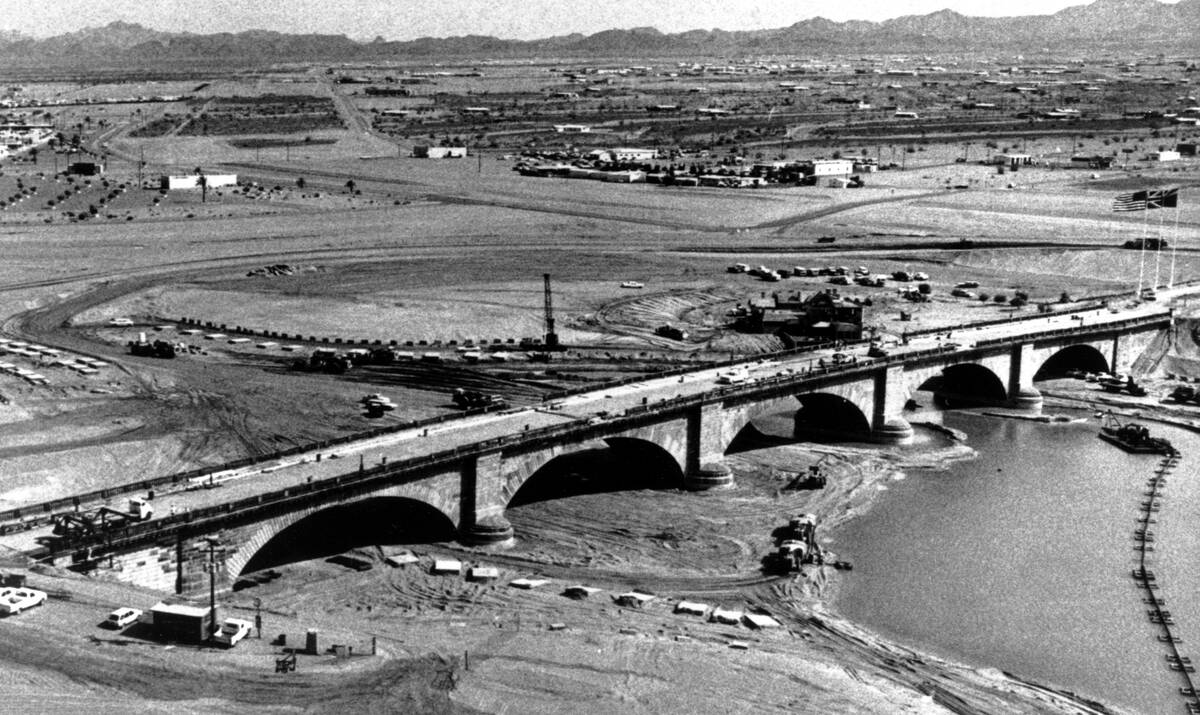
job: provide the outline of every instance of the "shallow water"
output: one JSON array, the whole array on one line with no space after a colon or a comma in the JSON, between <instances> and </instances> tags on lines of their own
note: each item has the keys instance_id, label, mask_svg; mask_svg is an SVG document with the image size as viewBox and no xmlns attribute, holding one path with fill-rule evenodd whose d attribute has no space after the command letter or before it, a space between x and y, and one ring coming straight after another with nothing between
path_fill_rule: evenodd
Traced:
<instances>
[{"instance_id":1,"label":"shallow water","mask_svg":"<svg viewBox=\"0 0 1200 715\"><path fill-rule=\"evenodd\" d=\"M945 425L965 431L979 458L950 465L946 471L913 470L906 479L893 482L871 510L836 532L830 545L855 568L845 576L835 607L849 618L900 641L962 662L994 667L1144 713L1185 711L1177 689L1185 681L1167 668L1164 647L1129 574L1138 561L1132 537L1146 485L1160 459L1154 455L1130 455L1097 439L1098 423L1052 425L947 412ZM1152 433L1169 437L1185 453L1180 468L1169 482L1156 530L1158 550L1151 562L1185 643L1200 643L1200 604L1189 597L1200 587L1200 534L1192 527L1200 513L1200 487L1191 478L1194 455L1200 455L1200 437L1153 424Z\"/></svg>"}]
</instances>

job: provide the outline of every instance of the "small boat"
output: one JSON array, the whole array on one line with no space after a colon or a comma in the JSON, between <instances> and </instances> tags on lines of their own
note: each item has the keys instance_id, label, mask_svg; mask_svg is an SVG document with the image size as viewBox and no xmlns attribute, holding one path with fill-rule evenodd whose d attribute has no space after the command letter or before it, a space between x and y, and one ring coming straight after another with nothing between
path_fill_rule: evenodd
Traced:
<instances>
[{"instance_id":1,"label":"small boat","mask_svg":"<svg viewBox=\"0 0 1200 715\"><path fill-rule=\"evenodd\" d=\"M1161 454L1172 455L1178 452L1167 439L1151 437L1147 428L1139 423L1131 422L1122 424L1112 413L1107 412L1098 437L1130 453Z\"/></svg>"},{"instance_id":2,"label":"small boat","mask_svg":"<svg viewBox=\"0 0 1200 715\"><path fill-rule=\"evenodd\" d=\"M644 283L636 281L629 280L621 283L620 286L621 288L632 289L640 289L644 288Z\"/></svg>"}]
</instances>

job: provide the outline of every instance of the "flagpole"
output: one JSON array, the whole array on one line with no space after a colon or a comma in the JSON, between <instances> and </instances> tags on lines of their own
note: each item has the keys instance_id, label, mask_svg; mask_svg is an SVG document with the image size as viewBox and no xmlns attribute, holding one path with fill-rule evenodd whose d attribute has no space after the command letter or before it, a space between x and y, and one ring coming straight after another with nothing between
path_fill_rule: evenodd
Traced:
<instances>
[{"instance_id":1,"label":"flagpole","mask_svg":"<svg viewBox=\"0 0 1200 715\"><path fill-rule=\"evenodd\" d=\"M1139 255L1139 276L1136 296L1136 300L1141 300L1144 277L1145 253L1145 248L1147 235L1148 217L1148 209L1143 208L1144 214L1143 231Z\"/></svg>"},{"instance_id":2,"label":"flagpole","mask_svg":"<svg viewBox=\"0 0 1200 715\"><path fill-rule=\"evenodd\" d=\"M1179 238L1179 208L1178 197L1176 197L1175 207L1175 226L1172 235L1172 249L1171 272L1170 281L1168 289L1173 288L1175 272L1176 251Z\"/></svg>"},{"instance_id":3,"label":"flagpole","mask_svg":"<svg viewBox=\"0 0 1200 715\"><path fill-rule=\"evenodd\" d=\"M1154 283L1151 290L1157 290L1159 283L1159 273L1162 239L1163 216L1160 213L1160 224L1156 240L1155 259L1155 268Z\"/></svg>"}]
</instances>

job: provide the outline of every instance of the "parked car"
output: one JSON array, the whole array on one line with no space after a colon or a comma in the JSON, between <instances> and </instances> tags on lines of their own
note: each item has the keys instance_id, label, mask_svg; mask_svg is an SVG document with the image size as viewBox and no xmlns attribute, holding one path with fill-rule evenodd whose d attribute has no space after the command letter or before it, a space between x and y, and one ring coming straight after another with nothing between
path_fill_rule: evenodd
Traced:
<instances>
[{"instance_id":1,"label":"parked car","mask_svg":"<svg viewBox=\"0 0 1200 715\"><path fill-rule=\"evenodd\" d=\"M728 369L718 372L716 379L716 384L723 384L728 385L746 382L749 378L749 373L744 367L733 367Z\"/></svg>"},{"instance_id":2,"label":"parked car","mask_svg":"<svg viewBox=\"0 0 1200 715\"><path fill-rule=\"evenodd\" d=\"M223 622L219 631L212 636L212 640L217 643L229 647L234 647L237 643L248 635L252 626L250 622L243 619L229 618Z\"/></svg>"},{"instance_id":3,"label":"parked car","mask_svg":"<svg viewBox=\"0 0 1200 715\"><path fill-rule=\"evenodd\" d=\"M107 627L118 630L126 627L139 620L142 615L142 610L127 607L123 607L115 610L109 614L105 622Z\"/></svg>"},{"instance_id":4,"label":"parked car","mask_svg":"<svg viewBox=\"0 0 1200 715\"><path fill-rule=\"evenodd\" d=\"M47 598L47 594L41 591L25 588L2 588L0 592L0 614L6 615L15 615L23 611L43 604Z\"/></svg>"}]
</instances>

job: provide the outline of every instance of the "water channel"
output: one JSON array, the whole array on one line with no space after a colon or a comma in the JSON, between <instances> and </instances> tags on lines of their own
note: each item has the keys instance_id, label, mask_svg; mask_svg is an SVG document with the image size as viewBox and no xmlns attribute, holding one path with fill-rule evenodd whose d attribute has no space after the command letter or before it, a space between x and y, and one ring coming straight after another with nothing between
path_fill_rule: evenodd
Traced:
<instances>
[{"instance_id":1,"label":"water channel","mask_svg":"<svg viewBox=\"0 0 1200 715\"><path fill-rule=\"evenodd\" d=\"M872 509L835 533L832 547L856 566L845 578L835 606L847 617L896 640L960 662L999 669L1144 713L1187 712L1178 691L1184 680L1167 666L1165 647L1147 616L1146 593L1129 577L1138 557L1133 536L1147 484L1159 460L1155 455L1130 455L1096 438L1099 421L1052 425L947 411L945 425L964 431L979 457L950 465L945 471L914 470L880 496ZM1168 437L1184 454L1179 467L1168 480L1154 532L1156 549L1148 562L1163 586L1158 593L1174 616L1181 654L1200 656L1200 606L1200 530L1193 528L1200 516L1200 486L1195 483L1195 465L1200 456L1200 435L1152 424L1154 434Z\"/></svg>"}]
</instances>

